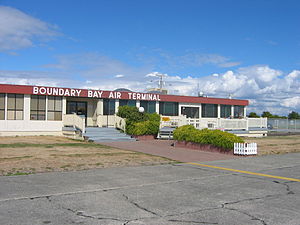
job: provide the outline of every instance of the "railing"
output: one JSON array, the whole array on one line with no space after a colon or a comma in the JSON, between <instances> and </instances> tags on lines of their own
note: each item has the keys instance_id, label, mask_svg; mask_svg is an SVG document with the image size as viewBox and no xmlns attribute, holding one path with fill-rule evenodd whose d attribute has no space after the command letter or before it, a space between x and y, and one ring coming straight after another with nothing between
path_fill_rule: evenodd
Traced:
<instances>
[{"instance_id":1,"label":"railing","mask_svg":"<svg viewBox=\"0 0 300 225\"><path fill-rule=\"evenodd\" d=\"M85 133L85 118L79 116L75 114L67 114L63 115L63 125L66 126L72 126L72 127L80 129L82 133Z\"/></svg>"},{"instance_id":2,"label":"railing","mask_svg":"<svg viewBox=\"0 0 300 225\"><path fill-rule=\"evenodd\" d=\"M116 116L114 115L98 115L97 118L97 126L100 127L115 127L116 125Z\"/></svg>"},{"instance_id":3,"label":"railing","mask_svg":"<svg viewBox=\"0 0 300 225\"><path fill-rule=\"evenodd\" d=\"M187 120L186 116L180 115L182 116L161 116L160 128L165 127L177 127L182 126L187 124L186 118Z\"/></svg>"},{"instance_id":4,"label":"railing","mask_svg":"<svg viewBox=\"0 0 300 225\"><path fill-rule=\"evenodd\" d=\"M126 123L125 119L118 116L115 116L115 124L116 128L117 128L125 132L126 130Z\"/></svg>"},{"instance_id":5,"label":"railing","mask_svg":"<svg viewBox=\"0 0 300 225\"><path fill-rule=\"evenodd\" d=\"M257 143L234 143L234 154L239 155L256 155L257 153Z\"/></svg>"},{"instance_id":6,"label":"railing","mask_svg":"<svg viewBox=\"0 0 300 225\"><path fill-rule=\"evenodd\" d=\"M248 120L248 125L249 127L260 128L267 128L267 125L268 119L266 118L261 117L263 118L247 118Z\"/></svg>"},{"instance_id":7,"label":"railing","mask_svg":"<svg viewBox=\"0 0 300 225\"><path fill-rule=\"evenodd\" d=\"M217 127L220 129L233 130L248 130L248 123L247 119L226 119L220 118L219 120L218 118L218 123Z\"/></svg>"},{"instance_id":8,"label":"railing","mask_svg":"<svg viewBox=\"0 0 300 225\"><path fill-rule=\"evenodd\" d=\"M269 129L273 131L280 131L299 132L300 130L300 119L289 119L273 118L269 118L267 119L268 129Z\"/></svg>"},{"instance_id":9,"label":"railing","mask_svg":"<svg viewBox=\"0 0 300 225\"><path fill-rule=\"evenodd\" d=\"M267 126L267 119L265 118L248 118L236 119L214 118L186 118L186 116L162 116L161 123L161 127L166 127L164 126L172 127L176 127L189 124L189 125L193 125L195 128L200 129L208 128L209 129L236 130L248 130L249 127L264 128L268 127Z\"/></svg>"}]
</instances>

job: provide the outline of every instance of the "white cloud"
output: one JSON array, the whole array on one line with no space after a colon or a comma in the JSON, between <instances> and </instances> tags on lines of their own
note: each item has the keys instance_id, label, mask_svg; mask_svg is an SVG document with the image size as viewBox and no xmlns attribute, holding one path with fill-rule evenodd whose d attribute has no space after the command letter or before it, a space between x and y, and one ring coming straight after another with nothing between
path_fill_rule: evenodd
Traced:
<instances>
[{"instance_id":1,"label":"white cloud","mask_svg":"<svg viewBox=\"0 0 300 225\"><path fill-rule=\"evenodd\" d=\"M114 77L116 78L123 78L125 76L121 74L119 74Z\"/></svg>"},{"instance_id":2,"label":"white cloud","mask_svg":"<svg viewBox=\"0 0 300 225\"><path fill-rule=\"evenodd\" d=\"M293 97L284 99L282 103L281 104L282 106L295 108L300 107L300 96L297 96Z\"/></svg>"},{"instance_id":3,"label":"white cloud","mask_svg":"<svg viewBox=\"0 0 300 225\"><path fill-rule=\"evenodd\" d=\"M40 20L29 15L17 9L9 7L4 6L0 6L0 51L7 51L16 50L20 49L34 46L34 41L46 41L58 35L58 32L56 31L56 27Z\"/></svg>"},{"instance_id":4,"label":"white cloud","mask_svg":"<svg viewBox=\"0 0 300 225\"><path fill-rule=\"evenodd\" d=\"M279 76L282 75L282 72L271 68L269 66L263 65L258 65L254 66L242 68L239 69L239 73L246 75L248 77L254 77L257 81L264 82L270 82L272 81Z\"/></svg>"},{"instance_id":5,"label":"white cloud","mask_svg":"<svg viewBox=\"0 0 300 225\"><path fill-rule=\"evenodd\" d=\"M237 66L241 64L241 62L224 62L226 63L222 63L217 66L225 68L233 67Z\"/></svg>"},{"instance_id":6,"label":"white cloud","mask_svg":"<svg viewBox=\"0 0 300 225\"><path fill-rule=\"evenodd\" d=\"M164 74L165 87L170 90L170 94L191 95L196 96L200 90L210 97L219 97L226 98L231 94L236 98L249 100L250 104L248 112L253 111L260 113L263 111L269 111L276 114L285 115L292 110L300 112L300 70L295 70L290 73L285 74L266 65L256 65L248 67L240 68L236 70L229 70L225 73L213 74L204 77L180 76L176 74L169 75ZM153 87L157 87L159 78L155 75L163 73L157 72L153 72L153 68L145 66L143 67L134 67L117 60L97 54L86 53L88 54L67 55L58 57L56 64L48 65L43 66L43 70L48 70L48 72L32 71L0 71L0 83L35 84L57 86L62 86L111 90L118 88L126 88L136 91L144 91L148 88ZM119 75L123 75L126 79L120 79Z\"/></svg>"},{"instance_id":7,"label":"white cloud","mask_svg":"<svg viewBox=\"0 0 300 225\"><path fill-rule=\"evenodd\" d=\"M161 70L166 70L170 71L172 69L180 69L188 67L193 68L198 68L207 65L211 65L225 68L234 67L241 64L241 62L236 62L231 60L231 58L219 54L192 52L190 51L184 54L180 55L173 55L172 53L165 51L161 49L149 49L145 48L147 49L143 49L144 54L137 53L137 57L141 62L154 65Z\"/></svg>"}]
</instances>

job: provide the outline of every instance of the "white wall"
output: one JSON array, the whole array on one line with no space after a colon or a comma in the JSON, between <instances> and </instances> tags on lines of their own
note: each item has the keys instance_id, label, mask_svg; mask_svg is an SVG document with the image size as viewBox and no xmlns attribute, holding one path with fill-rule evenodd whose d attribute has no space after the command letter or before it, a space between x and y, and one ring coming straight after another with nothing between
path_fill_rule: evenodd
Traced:
<instances>
[{"instance_id":1,"label":"white wall","mask_svg":"<svg viewBox=\"0 0 300 225\"><path fill-rule=\"evenodd\" d=\"M21 132L31 132L32 135L35 132L39 132L45 133L54 132L59 135L62 131L63 123L62 121L46 121L30 120L30 95L24 95L24 105L23 116L23 120L0 120L0 136L3 136L10 133L13 134L23 135L24 134Z\"/></svg>"}]
</instances>

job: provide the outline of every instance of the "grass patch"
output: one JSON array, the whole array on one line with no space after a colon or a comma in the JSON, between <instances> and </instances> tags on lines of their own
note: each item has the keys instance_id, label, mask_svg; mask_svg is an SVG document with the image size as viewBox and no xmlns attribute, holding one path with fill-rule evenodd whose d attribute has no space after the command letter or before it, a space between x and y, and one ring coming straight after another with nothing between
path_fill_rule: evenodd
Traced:
<instances>
[{"instance_id":1,"label":"grass patch","mask_svg":"<svg viewBox=\"0 0 300 225\"><path fill-rule=\"evenodd\" d=\"M268 145L264 145L267 146L278 146L280 144L266 144Z\"/></svg>"},{"instance_id":2,"label":"grass patch","mask_svg":"<svg viewBox=\"0 0 300 225\"><path fill-rule=\"evenodd\" d=\"M34 156L25 155L27 156L14 157L4 158L0 158L0 161L13 160L19 160L28 158L32 158Z\"/></svg>"},{"instance_id":3,"label":"grass patch","mask_svg":"<svg viewBox=\"0 0 300 225\"><path fill-rule=\"evenodd\" d=\"M33 174L33 172L18 172L12 173L14 172L10 172L5 175L6 176L13 176L26 175Z\"/></svg>"},{"instance_id":4,"label":"grass patch","mask_svg":"<svg viewBox=\"0 0 300 225\"><path fill-rule=\"evenodd\" d=\"M68 165L64 165L59 168L65 169L64 168L72 167L71 166L71 165L67 164Z\"/></svg>"},{"instance_id":5,"label":"grass patch","mask_svg":"<svg viewBox=\"0 0 300 225\"><path fill-rule=\"evenodd\" d=\"M45 144L41 144L23 143L5 144L0 144L0 148L15 148L34 147L41 147L46 148L63 147L90 148L100 148L111 149L112 147L100 144L93 143L89 142L79 142L77 143L63 143Z\"/></svg>"},{"instance_id":6,"label":"grass patch","mask_svg":"<svg viewBox=\"0 0 300 225\"><path fill-rule=\"evenodd\" d=\"M84 154L86 153L80 154L81 153L71 154L52 154L49 156L58 157L83 157L100 156L111 156L128 155L138 155L134 152L118 152L114 153L88 153Z\"/></svg>"},{"instance_id":7,"label":"grass patch","mask_svg":"<svg viewBox=\"0 0 300 225\"><path fill-rule=\"evenodd\" d=\"M295 145L299 145L300 143L287 143L286 145L290 146Z\"/></svg>"}]
</instances>

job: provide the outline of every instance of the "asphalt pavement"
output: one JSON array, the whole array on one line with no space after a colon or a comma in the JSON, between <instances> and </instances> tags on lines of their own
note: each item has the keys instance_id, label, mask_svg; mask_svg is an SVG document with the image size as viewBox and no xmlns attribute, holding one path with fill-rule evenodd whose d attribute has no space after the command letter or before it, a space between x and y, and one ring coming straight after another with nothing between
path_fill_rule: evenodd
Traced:
<instances>
[{"instance_id":1,"label":"asphalt pavement","mask_svg":"<svg viewBox=\"0 0 300 225\"><path fill-rule=\"evenodd\" d=\"M214 166L216 168L181 163L162 165L119 168L99 169L74 172L48 173L20 176L14 176L0 177L0 225L33 225L54 224L58 225L79 224L93 224L132 225L143 224L147 225L218 224L240 225L249 224L271 224L300 225L300 182L288 178L300 179L300 153L291 153L291 154L232 159L219 161L200 162L205 165ZM260 174L270 175L288 179L283 179L261 176ZM228 168L238 170L242 172L228 171L221 168ZM242 171L249 171L258 174L253 176Z\"/></svg>"}]
</instances>

